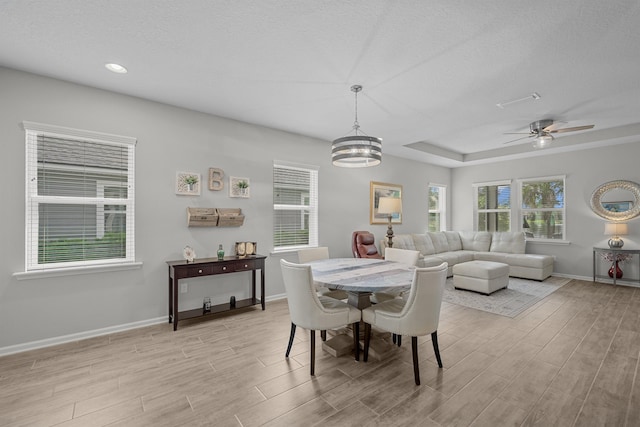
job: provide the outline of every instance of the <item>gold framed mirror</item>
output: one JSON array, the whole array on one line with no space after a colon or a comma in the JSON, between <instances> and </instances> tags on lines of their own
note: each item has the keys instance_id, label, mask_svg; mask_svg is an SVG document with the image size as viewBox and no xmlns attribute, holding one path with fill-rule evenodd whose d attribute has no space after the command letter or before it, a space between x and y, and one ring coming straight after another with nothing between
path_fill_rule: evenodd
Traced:
<instances>
[{"instance_id":1,"label":"gold framed mirror","mask_svg":"<svg viewBox=\"0 0 640 427\"><path fill-rule=\"evenodd\" d=\"M592 194L590 202L592 210L601 217L611 221L625 221L637 217L640 213L640 185L632 181L622 180L615 180L600 185Z\"/></svg>"}]
</instances>

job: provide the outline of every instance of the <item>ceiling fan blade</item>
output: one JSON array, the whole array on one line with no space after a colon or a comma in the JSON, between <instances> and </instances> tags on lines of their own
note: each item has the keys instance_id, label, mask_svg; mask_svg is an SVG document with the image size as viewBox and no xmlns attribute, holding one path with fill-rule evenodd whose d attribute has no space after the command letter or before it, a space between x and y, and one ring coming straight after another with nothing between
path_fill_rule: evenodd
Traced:
<instances>
[{"instance_id":1,"label":"ceiling fan blade","mask_svg":"<svg viewBox=\"0 0 640 427\"><path fill-rule=\"evenodd\" d=\"M502 133L505 135L531 135L531 132L509 132L507 133Z\"/></svg>"},{"instance_id":2,"label":"ceiling fan blade","mask_svg":"<svg viewBox=\"0 0 640 427\"><path fill-rule=\"evenodd\" d=\"M559 133L577 131L591 129L595 126L593 125L586 125L584 126L580 126L568 128L563 128L552 130L547 131L547 132L552 133Z\"/></svg>"},{"instance_id":3,"label":"ceiling fan blade","mask_svg":"<svg viewBox=\"0 0 640 427\"><path fill-rule=\"evenodd\" d=\"M502 144L508 144L524 139L531 137L532 135L527 134L527 135L516 139L505 142Z\"/></svg>"}]
</instances>

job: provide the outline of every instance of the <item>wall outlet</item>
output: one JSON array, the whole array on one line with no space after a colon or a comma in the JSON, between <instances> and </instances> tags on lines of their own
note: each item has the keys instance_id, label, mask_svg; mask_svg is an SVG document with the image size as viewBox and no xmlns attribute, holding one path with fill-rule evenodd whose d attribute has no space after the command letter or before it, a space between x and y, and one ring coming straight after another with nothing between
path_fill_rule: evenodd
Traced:
<instances>
[{"instance_id":1,"label":"wall outlet","mask_svg":"<svg viewBox=\"0 0 640 427\"><path fill-rule=\"evenodd\" d=\"M188 291L188 283L181 283L180 289L180 293L187 293Z\"/></svg>"}]
</instances>

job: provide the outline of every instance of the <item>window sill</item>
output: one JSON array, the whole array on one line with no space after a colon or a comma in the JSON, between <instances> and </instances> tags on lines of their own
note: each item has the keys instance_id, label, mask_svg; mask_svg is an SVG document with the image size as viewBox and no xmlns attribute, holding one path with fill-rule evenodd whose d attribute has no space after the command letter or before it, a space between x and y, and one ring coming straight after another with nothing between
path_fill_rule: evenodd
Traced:
<instances>
[{"instance_id":1,"label":"window sill","mask_svg":"<svg viewBox=\"0 0 640 427\"><path fill-rule=\"evenodd\" d=\"M17 272L12 275L18 280L24 280L66 276L97 273L117 271L137 269L142 268L142 262L134 262L132 263L123 263L103 265L77 267L69 268L62 268L47 270L43 270L24 272Z\"/></svg>"},{"instance_id":2,"label":"window sill","mask_svg":"<svg viewBox=\"0 0 640 427\"><path fill-rule=\"evenodd\" d=\"M572 243L569 241L565 240L543 239L526 239L527 244L528 243L536 244L549 245L569 245Z\"/></svg>"}]
</instances>

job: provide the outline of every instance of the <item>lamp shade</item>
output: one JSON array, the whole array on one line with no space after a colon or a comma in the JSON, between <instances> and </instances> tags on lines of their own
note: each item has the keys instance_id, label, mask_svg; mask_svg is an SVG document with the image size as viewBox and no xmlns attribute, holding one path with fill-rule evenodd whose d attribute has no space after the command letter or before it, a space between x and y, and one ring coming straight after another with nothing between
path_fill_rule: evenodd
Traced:
<instances>
[{"instance_id":1,"label":"lamp shade","mask_svg":"<svg viewBox=\"0 0 640 427\"><path fill-rule=\"evenodd\" d=\"M392 197L380 197L378 207L378 213L381 214L392 215L398 213L402 213L402 201L400 198Z\"/></svg>"},{"instance_id":2,"label":"lamp shade","mask_svg":"<svg viewBox=\"0 0 640 427\"><path fill-rule=\"evenodd\" d=\"M626 223L605 223L605 229L604 234L607 235L616 236L627 235L628 233L628 228Z\"/></svg>"}]
</instances>

